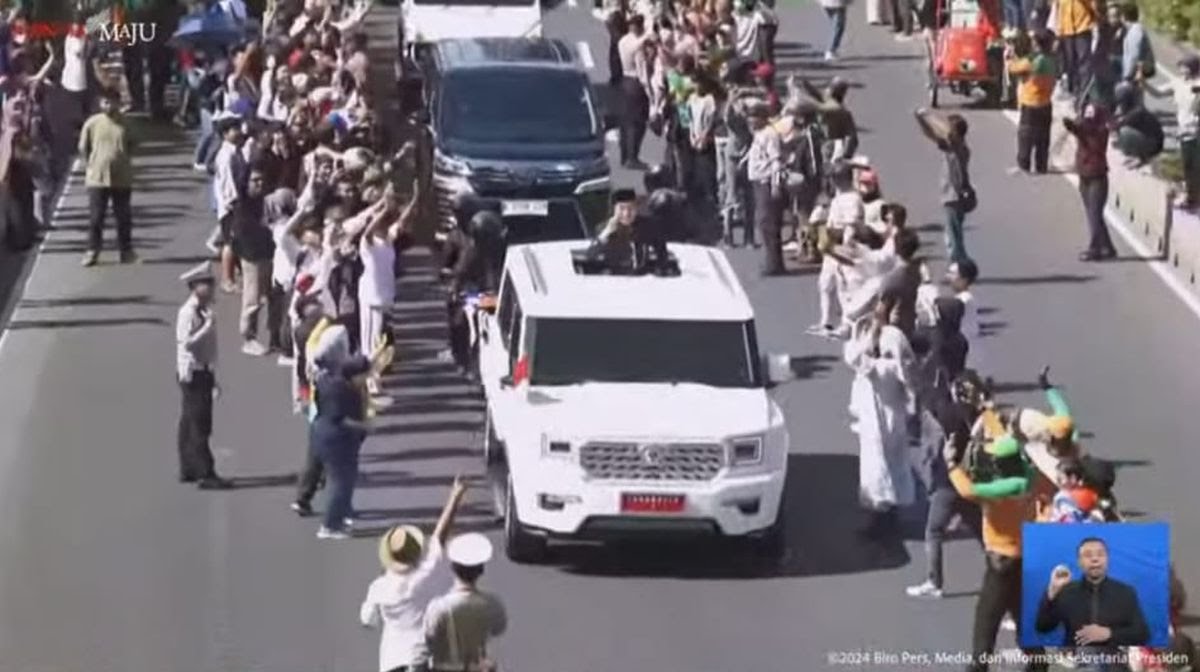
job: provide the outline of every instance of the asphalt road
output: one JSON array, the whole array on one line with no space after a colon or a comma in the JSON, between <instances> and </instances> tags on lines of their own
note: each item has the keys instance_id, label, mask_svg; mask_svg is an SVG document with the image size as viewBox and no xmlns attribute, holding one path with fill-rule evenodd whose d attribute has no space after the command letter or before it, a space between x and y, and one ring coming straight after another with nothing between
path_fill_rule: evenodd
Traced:
<instances>
[{"instance_id":1,"label":"asphalt road","mask_svg":"<svg viewBox=\"0 0 1200 672\"><path fill-rule=\"evenodd\" d=\"M174 437L177 408L171 325L185 291L175 278L202 255L201 243L211 227L200 177L190 172L189 145L166 131L142 149L135 205L140 266L115 266L111 250L97 269L80 269L86 201L77 180L64 201L58 230L42 251L0 349L0 672L244 672L354 672L374 669L378 636L357 625L357 607L376 567L373 537L333 544L314 539L315 521L299 521L288 510L290 479L303 457L303 422L290 414L285 370L237 352L236 299L223 297L219 309L223 361L214 442L221 472L239 482L232 493L204 493L175 483ZM923 578L918 519L906 543L883 549L856 539L857 446L846 425L850 377L833 344L803 334L817 313L814 275L760 280L754 250L730 253L756 306L763 349L793 355L800 378L776 390L794 436L787 498L790 558L770 573L717 547L572 549L535 568L495 560L483 582L503 597L511 613L511 630L495 647L507 669L525 672L606 672L612 670L759 672L827 669L831 651L959 651L967 646L982 560L976 545L964 540L948 545L948 599L923 603L905 598L902 587ZM976 293L988 312L987 359L1009 400L1041 405L1034 379L1042 364L1052 363L1094 453L1124 461L1117 488L1130 515L1173 522L1174 558L1187 585L1200 585L1200 535L1193 481L1200 469L1190 417L1200 386L1195 370L1198 322L1137 258L1095 267L1074 261L1085 234L1077 195L1065 179L1007 177L1016 133L996 112L968 110L981 206L970 222L967 241L985 276ZM399 317L400 360L388 384L396 399L367 445L356 503L368 535L400 520L431 524L454 473L481 475L479 398L434 357L443 342L443 312L425 259L414 255L402 283ZM909 112L922 100L919 44L898 44L876 29L866 29L856 4L842 62L829 66L817 61L827 24L816 6L803 2L781 8L780 65L820 78L837 73L858 84L850 99L863 127L863 150L881 169L885 193L906 203L927 236L932 264L940 271L936 153L916 131ZM548 35L590 44L597 79L605 78L603 31L588 9L567 4L547 16ZM472 493L463 526L492 531L488 493ZM382 8L372 24L380 31L395 24ZM918 669L900 662L875 669Z\"/></svg>"}]
</instances>

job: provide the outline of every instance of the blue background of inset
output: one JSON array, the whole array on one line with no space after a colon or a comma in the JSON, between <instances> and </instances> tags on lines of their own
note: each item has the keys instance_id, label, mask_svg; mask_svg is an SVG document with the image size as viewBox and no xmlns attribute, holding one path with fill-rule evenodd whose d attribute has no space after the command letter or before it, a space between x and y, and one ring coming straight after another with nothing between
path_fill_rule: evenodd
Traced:
<instances>
[{"instance_id":1,"label":"blue background of inset","mask_svg":"<svg viewBox=\"0 0 1200 672\"><path fill-rule=\"evenodd\" d=\"M1077 557L1078 544L1085 538L1096 537L1105 541L1109 554L1109 576L1132 586L1136 589L1143 614L1151 634L1148 646L1162 647L1168 644L1169 606L1169 528L1168 523L1084 523L1074 524L1024 523L1022 531L1023 564L1020 644L1024 646L1063 646L1063 628L1044 634L1037 633L1034 626L1038 605L1048 586L1051 573L1056 564L1064 564L1071 568L1073 581L1082 576Z\"/></svg>"}]
</instances>

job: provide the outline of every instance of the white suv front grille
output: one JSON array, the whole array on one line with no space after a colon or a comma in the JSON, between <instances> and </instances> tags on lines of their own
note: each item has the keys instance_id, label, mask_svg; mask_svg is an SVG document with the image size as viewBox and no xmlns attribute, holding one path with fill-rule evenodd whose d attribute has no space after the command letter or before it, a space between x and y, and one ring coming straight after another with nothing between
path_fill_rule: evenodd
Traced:
<instances>
[{"instance_id":1,"label":"white suv front grille","mask_svg":"<svg viewBox=\"0 0 1200 672\"><path fill-rule=\"evenodd\" d=\"M593 442L583 446L580 452L580 464L589 478L608 480L691 481L708 481L714 479L726 464L726 450L722 444L648 444L605 442Z\"/></svg>"}]
</instances>

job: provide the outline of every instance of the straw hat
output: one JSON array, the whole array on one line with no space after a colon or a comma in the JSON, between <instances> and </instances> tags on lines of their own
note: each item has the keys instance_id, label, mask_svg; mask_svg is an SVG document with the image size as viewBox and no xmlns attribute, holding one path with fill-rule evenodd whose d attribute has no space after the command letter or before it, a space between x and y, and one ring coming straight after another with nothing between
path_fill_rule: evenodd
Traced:
<instances>
[{"instance_id":1,"label":"straw hat","mask_svg":"<svg viewBox=\"0 0 1200 672\"><path fill-rule=\"evenodd\" d=\"M378 551L380 561L384 571L401 572L409 571L419 563L425 547L425 536L421 530L411 525L399 525L393 527L381 536Z\"/></svg>"}]
</instances>

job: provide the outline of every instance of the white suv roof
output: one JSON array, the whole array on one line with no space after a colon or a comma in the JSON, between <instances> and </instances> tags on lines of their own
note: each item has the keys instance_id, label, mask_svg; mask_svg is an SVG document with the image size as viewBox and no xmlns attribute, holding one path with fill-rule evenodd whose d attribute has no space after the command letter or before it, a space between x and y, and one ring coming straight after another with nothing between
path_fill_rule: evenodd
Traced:
<instances>
[{"instance_id":1,"label":"white suv roof","mask_svg":"<svg viewBox=\"0 0 1200 672\"><path fill-rule=\"evenodd\" d=\"M605 319L651 319L666 320L743 321L754 319L752 306L726 256L715 248L700 245L670 243L667 248L677 261L680 272L679 276L584 274L576 271L571 252L588 249L588 241L564 241L517 245L509 248L506 258L507 271L518 291L522 311L530 316Z\"/></svg>"}]
</instances>

